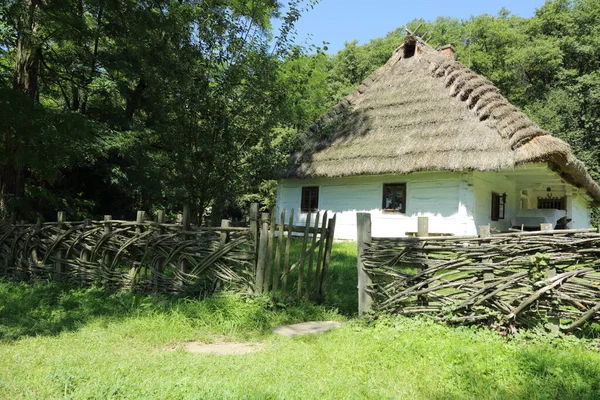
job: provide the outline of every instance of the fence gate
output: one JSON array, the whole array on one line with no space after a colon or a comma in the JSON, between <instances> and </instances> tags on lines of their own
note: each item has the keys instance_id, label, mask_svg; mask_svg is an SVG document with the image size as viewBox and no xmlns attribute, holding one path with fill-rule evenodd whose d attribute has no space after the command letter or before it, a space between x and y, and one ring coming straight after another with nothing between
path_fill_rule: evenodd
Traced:
<instances>
[{"instance_id":1,"label":"fence gate","mask_svg":"<svg viewBox=\"0 0 600 400\"><path fill-rule=\"evenodd\" d=\"M336 220L336 216L328 218L328 212L307 213L305 226L294 226L294 210L282 210L277 224L276 211L261 214L260 223L256 222L258 216L257 205L253 205L251 212L251 224L250 229L255 231L258 238L257 242L257 252L255 293L271 293L285 297L292 296L320 301L324 298L326 279L330 262Z\"/></svg>"}]
</instances>

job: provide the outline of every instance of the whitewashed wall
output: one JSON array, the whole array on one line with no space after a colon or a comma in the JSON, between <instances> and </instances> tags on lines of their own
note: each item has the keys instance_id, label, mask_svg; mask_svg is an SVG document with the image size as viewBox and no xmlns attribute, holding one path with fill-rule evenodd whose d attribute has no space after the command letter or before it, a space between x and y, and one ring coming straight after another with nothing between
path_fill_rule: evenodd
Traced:
<instances>
[{"instance_id":1,"label":"whitewashed wall","mask_svg":"<svg viewBox=\"0 0 600 400\"><path fill-rule=\"evenodd\" d=\"M306 186L319 186L319 209L337 213L336 237L342 239L356 239L356 212L370 212L372 217L372 235L382 237L398 237L405 236L406 232L417 232L417 216L429 216L429 232L460 235L476 233L473 217L468 211L473 208L473 195L469 189L470 174L435 172L437 173L417 173L406 175L365 176L327 179L284 180L279 183L277 194L278 216L282 208L295 209L295 224L305 224L306 214L300 213L301 187ZM407 204L405 214L381 211L383 188L385 183L406 183Z\"/></svg>"},{"instance_id":2,"label":"whitewashed wall","mask_svg":"<svg viewBox=\"0 0 600 400\"><path fill-rule=\"evenodd\" d=\"M587 228L591 227L591 218L590 207L589 205L590 201L587 196L581 193L576 193L572 196L571 201L567 201L567 209L568 217L572 219L572 220L569 226L574 229Z\"/></svg>"},{"instance_id":3,"label":"whitewashed wall","mask_svg":"<svg viewBox=\"0 0 600 400\"><path fill-rule=\"evenodd\" d=\"M512 221L520 207L519 193L515 182L508 179L502 174L491 172L473 172L473 183L475 202L475 206L472 212L476 226L486 225L489 223L491 228L500 231L506 231L512 225ZM506 205L505 218L498 221L491 221L491 213L492 191L500 194L507 193Z\"/></svg>"},{"instance_id":4,"label":"whitewashed wall","mask_svg":"<svg viewBox=\"0 0 600 400\"><path fill-rule=\"evenodd\" d=\"M589 198L584 192L561 181L559 176L545 166L523 166L514 171L454 173L448 172L424 172L402 175L359 176L358 177L281 180L278 186L277 197L278 216L283 208L295 210L295 224L303 225L306 220L306 213L300 213L301 190L303 186L319 186L319 209L337 213L336 237L340 239L356 239L356 212L370 212L372 217L372 235L380 237L400 237L417 230L417 216L429 216L429 231L433 233L451 233L455 235L476 235L478 226L490 224L493 229L505 232L512 224L512 220L521 208L521 190L526 189L530 198L525 201L526 208L535 208L538 196L545 195L545 186L538 183L550 177L556 180L553 184L553 194L567 196L567 212L573 228L586 228L590 226ZM383 188L385 183L406 183L407 204L405 214L381 211ZM491 193L507 194L505 218L498 221L491 221ZM534 170L523 175L523 171Z\"/></svg>"}]
</instances>

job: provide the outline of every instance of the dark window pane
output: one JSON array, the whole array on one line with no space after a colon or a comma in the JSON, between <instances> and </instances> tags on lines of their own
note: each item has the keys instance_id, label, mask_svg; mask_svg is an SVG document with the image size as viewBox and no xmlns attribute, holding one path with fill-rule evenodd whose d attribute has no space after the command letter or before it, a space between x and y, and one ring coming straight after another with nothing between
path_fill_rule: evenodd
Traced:
<instances>
[{"instance_id":1,"label":"dark window pane","mask_svg":"<svg viewBox=\"0 0 600 400\"><path fill-rule=\"evenodd\" d=\"M405 202L406 194L406 184L383 184L383 196L382 207L384 210L391 211L405 212L406 206Z\"/></svg>"},{"instance_id":2,"label":"dark window pane","mask_svg":"<svg viewBox=\"0 0 600 400\"><path fill-rule=\"evenodd\" d=\"M318 198L319 188L315 186L309 187L302 187L301 208L301 212L313 212L318 210Z\"/></svg>"}]
</instances>

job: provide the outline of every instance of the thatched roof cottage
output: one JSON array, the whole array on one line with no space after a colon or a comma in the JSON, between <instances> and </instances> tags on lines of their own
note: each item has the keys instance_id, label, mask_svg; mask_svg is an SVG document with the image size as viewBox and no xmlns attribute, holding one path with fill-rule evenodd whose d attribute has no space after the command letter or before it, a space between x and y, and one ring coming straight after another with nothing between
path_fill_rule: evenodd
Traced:
<instances>
[{"instance_id":1,"label":"thatched roof cottage","mask_svg":"<svg viewBox=\"0 0 600 400\"><path fill-rule=\"evenodd\" d=\"M278 184L277 207L301 209L296 222L301 224L309 211L326 210L338 213L336 237L352 239L356 237L356 211L372 212L373 236L403 236L417 230L417 216L429 216L429 229L431 233L457 235L476 234L478 226L490 224L493 229L503 231L515 226L539 226L539 222L555 223L558 218L568 216L571 228L588 227L590 223L590 206L600 202L600 188L573 154L568 144L541 129L502 96L492 83L455 60L452 46L447 46L437 51L418 38L409 36L384 66L373 73L354 91L313 126L303 151L291 155L290 166Z\"/></svg>"}]
</instances>

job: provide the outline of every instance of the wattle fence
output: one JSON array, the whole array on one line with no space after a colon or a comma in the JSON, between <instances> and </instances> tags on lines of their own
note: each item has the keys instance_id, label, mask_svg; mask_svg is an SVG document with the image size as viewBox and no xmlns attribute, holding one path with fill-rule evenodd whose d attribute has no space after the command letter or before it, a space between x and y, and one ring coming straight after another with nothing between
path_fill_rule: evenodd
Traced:
<instances>
[{"instance_id":1,"label":"wattle fence","mask_svg":"<svg viewBox=\"0 0 600 400\"><path fill-rule=\"evenodd\" d=\"M589 322L600 322L600 230L592 229L528 232L515 232L491 235L485 226L479 236L461 237L432 237L396 238L373 238L370 234L370 214L358 214L359 228L359 310L361 314L370 309L377 311L408 315L425 314L450 323L485 325L514 332L518 328L545 324L551 330L573 331Z\"/></svg>"},{"instance_id":2,"label":"wattle fence","mask_svg":"<svg viewBox=\"0 0 600 400\"><path fill-rule=\"evenodd\" d=\"M164 212L159 212L154 221L149 221L143 211L138 212L136 221L113 220L109 215L101 221L66 221L64 213L58 212L57 222L17 223L0 221L0 275L23 281L61 281L84 286L94 285L116 289L126 289L153 292L207 295L219 290L232 290L249 293L272 293L279 296L292 295L311 299L323 297L336 217L330 220L325 216L312 227L309 216L306 226L293 226L292 222L276 224L274 214L262 213L262 221L258 219L258 204L253 204L250 209L250 221L247 227L231 227L228 220L223 220L220 227L204 227L191 225L189 209L185 207L181 223L166 223ZM293 233L301 235L294 241L303 240L302 254L296 260L289 254ZM297 284L296 291L287 291L292 284ZM296 279L288 284L291 275Z\"/></svg>"}]
</instances>

